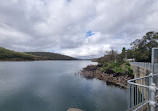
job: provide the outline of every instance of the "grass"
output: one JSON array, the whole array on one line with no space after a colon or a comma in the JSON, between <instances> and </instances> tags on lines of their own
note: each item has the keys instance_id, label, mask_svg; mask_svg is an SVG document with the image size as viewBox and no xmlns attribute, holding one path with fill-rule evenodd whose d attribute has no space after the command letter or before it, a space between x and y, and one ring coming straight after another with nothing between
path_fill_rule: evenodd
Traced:
<instances>
[{"instance_id":1,"label":"grass","mask_svg":"<svg viewBox=\"0 0 158 111\"><path fill-rule=\"evenodd\" d=\"M121 61L123 62L113 62L105 63L101 66L103 67L98 68L103 72L106 72L106 70L112 70L116 73L125 74L127 73L133 75L133 71L131 67L129 62L125 61Z\"/></svg>"}]
</instances>

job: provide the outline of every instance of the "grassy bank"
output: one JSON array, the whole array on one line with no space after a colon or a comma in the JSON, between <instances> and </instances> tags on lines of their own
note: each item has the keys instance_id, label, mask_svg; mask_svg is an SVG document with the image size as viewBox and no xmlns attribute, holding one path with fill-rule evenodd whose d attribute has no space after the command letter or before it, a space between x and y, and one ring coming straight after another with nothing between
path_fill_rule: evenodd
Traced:
<instances>
[{"instance_id":1,"label":"grassy bank","mask_svg":"<svg viewBox=\"0 0 158 111\"><path fill-rule=\"evenodd\" d=\"M101 64L103 63L100 63L96 66L101 70L99 71L104 72L110 74L127 75L125 74L132 75L133 75L133 71L131 67L129 62L125 61L120 61L122 62L108 62Z\"/></svg>"}]
</instances>

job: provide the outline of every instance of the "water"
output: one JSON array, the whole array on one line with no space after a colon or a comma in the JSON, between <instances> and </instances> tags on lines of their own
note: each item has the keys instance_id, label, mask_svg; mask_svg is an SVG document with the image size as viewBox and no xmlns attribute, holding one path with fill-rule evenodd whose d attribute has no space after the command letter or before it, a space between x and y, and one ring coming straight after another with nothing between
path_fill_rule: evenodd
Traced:
<instances>
[{"instance_id":1,"label":"water","mask_svg":"<svg viewBox=\"0 0 158 111\"><path fill-rule=\"evenodd\" d=\"M38 61L34 62L0 62L0 111L66 111L69 107L74 107L82 109L86 111L125 111L127 108L127 103L126 99L127 91L123 89L113 86L106 85L106 83L95 79L88 80L76 74L81 69L89 64L95 64L89 61Z\"/></svg>"}]
</instances>

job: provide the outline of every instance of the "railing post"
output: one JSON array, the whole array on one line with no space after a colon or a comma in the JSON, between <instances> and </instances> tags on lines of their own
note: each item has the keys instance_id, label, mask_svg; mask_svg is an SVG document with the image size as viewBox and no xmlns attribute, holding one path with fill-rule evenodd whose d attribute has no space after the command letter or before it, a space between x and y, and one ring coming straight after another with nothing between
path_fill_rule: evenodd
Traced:
<instances>
[{"instance_id":1,"label":"railing post","mask_svg":"<svg viewBox=\"0 0 158 111\"><path fill-rule=\"evenodd\" d=\"M151 86L149 87L150 93L151 91L149 103L151 111L156 111L156 87L155 83L151 83Z\"/></svg>"},{"instance_id":2,"label":"railing post","mask_svg":"<svg viewBox=\"0 0 158 111\"><path fill-rule=\"evenodd\" d=\"M128 111L130 110L130 100L131 102L130 96L131 92L130 91L130 84L128 84L128 99L127 97L128 105Z\"/></svg>"}]
</instances>

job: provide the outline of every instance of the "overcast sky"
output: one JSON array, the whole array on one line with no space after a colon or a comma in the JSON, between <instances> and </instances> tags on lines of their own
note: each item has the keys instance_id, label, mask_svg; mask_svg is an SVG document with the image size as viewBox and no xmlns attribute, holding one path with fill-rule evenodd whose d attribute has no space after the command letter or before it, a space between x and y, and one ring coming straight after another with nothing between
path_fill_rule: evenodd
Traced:
<instances>
[{"instance_id":1,"label":"overcast sky","mask_svg":"<svg viewBox=\"0 0 158 111\"><path fill-rule=\"evenodd\" d=\"M158 31L158 0L0 0L0 46L14 50L22 52L27 51L46 51L59 53L64 54L75 57L83 58L84 57L89 58L101 56L105 53L105 50L109 50L111 48L115 49L120 50L124 47L130 48L130 43L137 38L141 38L146 32L151 31Z\"/></svg>"}]
</instances>

